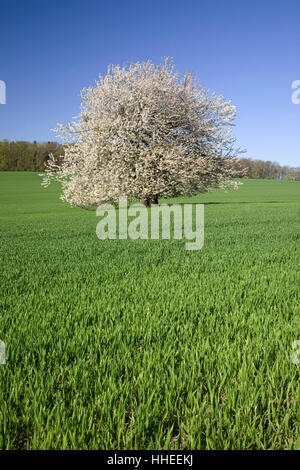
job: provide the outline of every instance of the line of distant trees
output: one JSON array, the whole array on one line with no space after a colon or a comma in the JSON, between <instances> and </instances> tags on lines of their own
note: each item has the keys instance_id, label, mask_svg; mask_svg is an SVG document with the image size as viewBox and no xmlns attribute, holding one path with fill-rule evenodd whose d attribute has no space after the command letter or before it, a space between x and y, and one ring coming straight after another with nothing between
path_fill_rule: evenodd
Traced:
<instances>
[{"instance_id":1,"label":"line of distant trees","mask_svg":"<svg viewBox=\"0 0 300 470\"><path fill-rule=\"evenodd\" d=\"M48 159L51 152L56 158L64 153L62 145L56 142L46 142L40 143L35 141L31 143L27 141L8 141L7 139L0 141L0 171L44 171L45 163ZM235 160L233 164L236 170L242 170L247 168L247 177L256 179L300 180L300 167L296 167L282 166L278 163L270 161L254 160L247 158L240 158L239 160Z\"/></svg>"},{"instance_id":2,"label":"line of distant trees","mask_svg":"<svg viewBox=\"0 0 300 470\"><path fill-rule=\"evenodd\" d=\"M47 142L39 143L35 141L31 143L27 141L14 141L2 140L0 143L0 171L44 171L45 167L45 163L48 159L51 153L55 155L56 157L63 154L63 146L55 142Z\"/></svg>"},{"instance_id":3,"label":"line of distant trees","mask_svg":"<svg viewBox=\"0 0 300 470\"><path fill-rule=\"evenodd\" d=\"M247 177L254 179L263 179L286 180L300 180L300 167L292 167L285 165L281 165L277 162L258 160L254 160L250 158L241 158L233 162L235 169L240 170L247 168Z\"/></svg>"}]
</instances>

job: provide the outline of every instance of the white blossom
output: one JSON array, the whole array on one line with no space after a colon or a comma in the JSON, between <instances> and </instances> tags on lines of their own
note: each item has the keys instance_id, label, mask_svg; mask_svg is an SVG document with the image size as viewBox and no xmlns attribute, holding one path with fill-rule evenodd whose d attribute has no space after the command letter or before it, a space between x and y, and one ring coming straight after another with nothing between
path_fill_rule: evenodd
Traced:
<instances>
[{"instance_id":1,"label":"white blossom","mask_svg":"<svg viewBox=\"0 0 300 470\"><path fill-rule=\"evenodd\" d=\"M84 206L97 205L106 201L116 201L121 194L131 198L139 198L147 204L156 203L158 198L209 190L215 187L237 187L231 178L235 176L231 161L240 153L240 149L234 147L235 139L231 134L237 109L221 95L209 92L198 84L191 73L186 73L181 80L177 74L172 60L166 58L162 64L156 66L150 61L122 66L109 66L107 73L104 77L100 75L94 86L81 90L82 105L79 115L66 125L59 124L56 130L64 142L64 154L58 163L51 154L47 164L43 183L46 187L52 179L62 182L62 199L73 205Z\"/></svg>"}]
</instances>

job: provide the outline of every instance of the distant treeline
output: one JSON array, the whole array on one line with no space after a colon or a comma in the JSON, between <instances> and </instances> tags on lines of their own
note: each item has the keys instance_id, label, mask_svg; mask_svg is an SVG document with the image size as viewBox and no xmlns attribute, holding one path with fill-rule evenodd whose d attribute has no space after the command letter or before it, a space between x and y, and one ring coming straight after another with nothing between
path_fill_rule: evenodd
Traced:
<instances>
[{"instance_id":1,"label":"distant treeline","mask_svg":"<svg viewBox=\"0 0 300 470\"><path fill-rule=\"evenodd\" d=\"M56 142L51 142L39 143L35 141L33 143L25 141L14 141L2 140L0 143L0 171L44 171L45 167L45 163L51 153L57 156L63 154L63 149L61 145Z\"/></svg>"},{"instance_id":2,"label":"distant treeline","mask_svg":"<svg viewBox=\"0 0 300 470\"><path fill-rule=\"evenodd\" d=\"M294 180L300 180L300 167L291 167L286 165L282 166L277 162L258 160L253 160L249 158L241 158L234 162L234 168L243 170L243 169L247 168L247 178L257 179Z\"/></svg>"},{"instance_id":3,"label":"distant treeline","mask_svg":"<svg viewBox=\"0 0 300 470\"><path fill-rule=\"evenodd\" d=\"M45 167L45 163L51 153L56 157L63 154L63 149L62 145L55 142L51 142L39 143L35 141L33 143L25 141L14 141L2 140L0 143L0 171L43 171ZM275 162L270 161L254 160L247 158L242 158L233 162L234 167L238 170L248 169L247 174L248 178L261 179L277 179L300 180L300 167L296 167L282 166Z\"/></svg>"}]
</instances>

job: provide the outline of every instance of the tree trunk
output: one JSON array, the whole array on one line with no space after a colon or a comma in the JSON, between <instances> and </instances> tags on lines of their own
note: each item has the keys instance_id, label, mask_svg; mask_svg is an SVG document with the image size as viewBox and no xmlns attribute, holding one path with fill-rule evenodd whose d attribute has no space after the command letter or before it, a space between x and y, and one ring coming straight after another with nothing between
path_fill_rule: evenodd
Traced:
<instances>
[{"instance_id":1,"label":"tree trunk","mask_svg":"<svg viewBox=\"0 0 300 470\"><path fill-rule=\"evenodd\" d=\"M152 196L148 196L142 199L141 201L146 207L150 207L153 204L158 204L158 196L156 195L150 195Z\"/></svg>"}]
</instances>

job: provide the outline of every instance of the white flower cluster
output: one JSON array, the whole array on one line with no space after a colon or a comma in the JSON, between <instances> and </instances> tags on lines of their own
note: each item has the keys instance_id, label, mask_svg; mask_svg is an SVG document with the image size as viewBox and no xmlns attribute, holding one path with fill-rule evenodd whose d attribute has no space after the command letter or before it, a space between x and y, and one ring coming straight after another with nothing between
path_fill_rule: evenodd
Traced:
<instances>
[{"instance_id":1,"label":"white flower cluster","mask_svg":"<svg viewBox=\"0 0 300 470\"><path fill-rule=\"evenodd\" d=\"M61 181L63 189L62 198L71 204L81 206L97 205L106 201L117 201L120 195L140 199L148 205L157 202L157 198L209 190L214 187L222 187L234 185L231 180L235 175L230 161L241 151L234 148L235 138L230 135L237 109L221 95L211 94L202 86L198 86L192 74L187 72L181 80L175 70L173 61L166 58L162 64L154 65L151 61L123 66L109 66L106 76L100 76L94 87L83 89L81 93L82 102L80 114L68 125L60 124L56 131L64 141L64 153L59 163L51 156L47 164L43 184L47 186L52 179Z\"/></svg>"}]
</instances>

